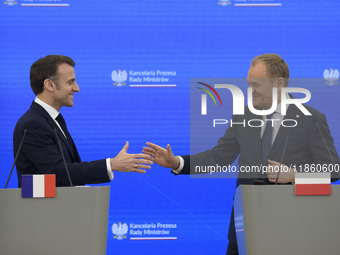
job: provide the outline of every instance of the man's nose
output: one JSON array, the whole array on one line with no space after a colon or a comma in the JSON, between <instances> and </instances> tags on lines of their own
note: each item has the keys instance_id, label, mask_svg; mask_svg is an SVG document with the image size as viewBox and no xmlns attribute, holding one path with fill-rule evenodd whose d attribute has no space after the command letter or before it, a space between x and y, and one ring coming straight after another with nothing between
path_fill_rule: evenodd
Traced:
<instances>
[{"instance_id":1,"label":"man's nose","mask_svg":"<svg viewBox=\"0 0 340 255\"><path fill-rule=\"evenodd\" d=\"M75 92L79 92L80 90L78 85L75 81L73 88L73 89Z\"/></svg>"}]
</instances>

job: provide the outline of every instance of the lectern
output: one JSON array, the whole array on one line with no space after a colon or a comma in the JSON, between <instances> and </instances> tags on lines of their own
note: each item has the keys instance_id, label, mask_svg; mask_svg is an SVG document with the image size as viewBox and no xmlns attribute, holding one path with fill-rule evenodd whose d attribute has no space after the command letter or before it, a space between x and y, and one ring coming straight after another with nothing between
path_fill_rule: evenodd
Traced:
<instances>
[{"instance_id":1,"label":"lectern","mask_svg":"<svg viewBox=\"0 0 340 255\"><path fill-rule=\"evenodd\" d=\"M80 187L60 187L56 189L56 198L21 198L21 189L0 189L0 254L26 254L73 255L77 254L88 255L106 255L109 199L110 187L91 187L84 186Z\"/></svg>"},{"instance_id":2,"label":"lectern","mask_svg":"<svg viewBox=\"0 0 340 255\"><path fill-rule=\"evenodd\" d=\"M263 186L245 185L240 185L236 190L234 205L235 224L239 251L239 255L288 255L335 254L340 254L340 241L339 237L340 225L340 187L337 185L332 185L330 196L294 196L294 185L267 185Z\"/></svg>"}]
</instances>

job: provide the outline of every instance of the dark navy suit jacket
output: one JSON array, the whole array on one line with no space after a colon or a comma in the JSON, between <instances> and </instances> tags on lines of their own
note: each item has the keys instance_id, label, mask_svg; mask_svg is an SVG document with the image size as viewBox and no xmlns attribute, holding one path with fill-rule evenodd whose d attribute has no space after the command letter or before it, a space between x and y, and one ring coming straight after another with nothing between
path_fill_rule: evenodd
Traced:
<instances>
[{"instance_id":1,"label":"dark navy suit jacket","mask_svg":"<svg viewBox=\"0 0 340 255\"><path fill-rule=\"evenodd\" d=\"M312 116L315 116L318 121L322 133L333 157L335 164L339 164L339 158L333 142L326 119L325 115L314 109L308 106L304 105L312 115L310 116L304 115L295 105L291 105L288 109L287 113L284 119L293 119L297 121L297 126L293 127L285 127L281 126L274 142L271 148L268 158L275 161L280 162L283 151L284 145L288 132L290 132L285 153L282 164L289 166L294 165L298 166L306 164L331 164L332 162L318 129L313 120ZM185 164L181 174L189 174L192 167L192 173L195 173L195 166L215 165L226 166L233 163L235 159L239 156L238 163L239 167L254 166L259 166L262 164L261 145L261 141L260 137L261 127L256 128L237 124L227 129L224 136L220 138L217 145L210 150L189 156L183 156ZM236 186L243 184L254 184L254 179L263 179L265 184L270 184L266 176L258 173L252 174L239 172ZM259 119L260 117L251 113L247 107L245 107L245 115L234 115L232 118L234 123L242 123L244 119L248 122L251 119ZM232 211L228 237L232 243L237 244L235 231L233 209ZM332 177L333 182L338 179L338 174L333 172ZM284 125L289 125L294 126L293 121L290 125L287 121Z\"/></svg>"},{"instance_id":2,"label":"dark navy suit jacket","mask_svg":"<svg viewBox=\"0 0 340 255\"><path fill-rule=\"evenodd\" d=\"M56 174L56 182L57 186L70 186L56 135L51 125L54 120L50 116L43 107L33 101L30 109L19 119L15 127L13 137L13 143L14 155L16 154L25 129L26 123L29 123L29 127L16 163L18 179L18 187L21 187L21 174ZM81 185L85 184L109 182L106 164L106 159L88 162L82 162L76 148L71 141L67 140L58 127L56 127L61 145L68 167L73 185Z\"/></svg>"}]
</instances>

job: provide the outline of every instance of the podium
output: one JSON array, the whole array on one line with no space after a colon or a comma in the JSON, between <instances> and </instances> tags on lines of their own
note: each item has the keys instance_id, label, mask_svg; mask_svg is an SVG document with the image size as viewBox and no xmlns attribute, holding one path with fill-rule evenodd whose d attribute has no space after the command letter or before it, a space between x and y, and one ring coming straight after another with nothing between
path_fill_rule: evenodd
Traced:
<instances>
[{"instance_id":1,"label":"podium","mask_svg":"<svg viewBox=\"0 0 340 255\"><path fill-rule=\"evenodd\" d=\"M106 255L109 199L110 187L90 187L83 186L79 187L57 187L55 198L21 198L21 189L0 189L0 203L1 207L0 212L0 253L9 255L14 254L26 254L73 255L77 254L88 255Z\"/></svg>"},{"instance_id":2,"label":"podium","mask_svg":"<svg viewBox=\"0 0 340 255\"><path fill-rule=\"evenodd\" d=\"M294 185L266 185L262 186L246 185L240 185L236 190L234 205L234 215L239 253L241 255L288 255L335 254L340 254L340 243L339 239L340 223L340 187L336 185L332 185L332 194L329 196L294 196Z\"/></svg>"}]
</instances>

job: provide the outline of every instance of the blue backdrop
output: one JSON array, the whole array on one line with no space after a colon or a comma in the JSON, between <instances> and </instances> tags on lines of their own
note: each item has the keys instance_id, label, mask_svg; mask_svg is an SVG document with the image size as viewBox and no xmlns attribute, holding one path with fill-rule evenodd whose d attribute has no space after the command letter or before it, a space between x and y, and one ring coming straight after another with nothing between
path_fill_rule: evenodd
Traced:
<instances>
[{"instance_id":1,"label":"blue backdrop","mask_svg":"<svg viewBox=\"0 0 340 255\"><path fill-rule=\"evenodd\" d=\"M322 78L325 69L340 69L339 24L340 2L336 0L307 1L303 0L240 0L220 1L216 0L196 1L180 0L164 1L148 0L136 1L111 0L93 1L57 0L53 1L29 0L5 1L0 2L0 98L1 119L0 148L1 169L0 182L4 187L13 161L12 134L16 121L28 108L35 97L29 85L29 68L34 61L48 54L59 54L71 56L76 62L75 70L80 90L74 97L74 107L61 109L83 160L87 161L116 156L127 140L131 143L128 152L139 153L147 140L165 146L170 143L176 155L190 154L190 78L246 77L252 57L265 53L276 53L281 55L290 66L291 78ZM235 179L192 179L188 176L175 176L168 170L155 165L144 175L115 173L115 178L111 183L111 196L108 231L107 254L224 254L228 243L227 233L235 184ZM339 112L339 84L329 85L324 79L317 88L311 88L312 98L309 104L325 113L338 151L340 147L340 124L337 117ZM111 230L112 224L127 223L129 230L124 240L117 240ZM110 74L115 70L127 71L127 79L122 86L115 85ZM15 173L8 187L18 187ZM220 126L216 131L216 137L223 135L225 128ZM170 239L142 241L137 239L142 237ZM135 85L159 85L155 87L141 87Z\"/></svg>"}]
</instances>

